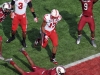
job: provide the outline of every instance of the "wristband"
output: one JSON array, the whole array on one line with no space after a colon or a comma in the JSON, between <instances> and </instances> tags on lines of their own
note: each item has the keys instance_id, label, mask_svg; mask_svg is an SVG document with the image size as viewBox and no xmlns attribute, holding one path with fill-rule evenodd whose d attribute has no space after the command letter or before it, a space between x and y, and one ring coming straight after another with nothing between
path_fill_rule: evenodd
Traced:
<instances>
[{"instance_id":1,"label":"wristband","mask_svg":"<svg viewBox=\"0 0 100 75\"><path fill-rule=\"evenodd\" d=\"M36 18L36 16L35 12L32 12L33 17Z\"/></svg>"}]
</instances>

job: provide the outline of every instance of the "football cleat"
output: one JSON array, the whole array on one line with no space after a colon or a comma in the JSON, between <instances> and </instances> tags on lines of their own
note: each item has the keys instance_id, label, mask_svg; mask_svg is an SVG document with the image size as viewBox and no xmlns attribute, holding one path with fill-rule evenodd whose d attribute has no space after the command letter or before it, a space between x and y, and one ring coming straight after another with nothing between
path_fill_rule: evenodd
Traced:
<instances>
[{"instance_id":1,"label":"football cleat","mask_svg":"<svg viewBox=\"0 0 100 75\"><path fill-rule=\"evenodd\" d=\"M25 48L20 49L20 53L21 52L25 51Z\"/></svg>"},{"instance_id":2,"label":"football cleat","mask_svg":"<svg viewBox=\"0 0 100 75\"><path fill-rule=\"evenodd\" d=\"M78 44L80 44L81 36L78 36L77 43Z\"/></svg>"},{"instance_id":3,"label":"football cleat","mask_svg":"<svg viewBox=\"0 0 100 75\"><path fill-rule=\"evenodd\" d=\"M22 40L21 42L23 46L23 47L27 47L26 42Z\"/></svg>"},{"instance_id":4,"label":"football cleat","mask_svg":"<svg viewBox=\"0 0 100 75\"><path fill-rule=\"evenodd\" d=\"M35 48L39 43L40 39L36 39L38 40L35 40L34 44Z\"/></svg>"},{"instance_id":5,"label":"football cleat","mask_svg":"<svg viewBox=\"0 0 100 75\"><path fill-rule=\"evenodd\" d=\"M10 63L10 61L13 61L12 58L8 58L10 59L5 59L5 63L6 62Z\"/></svg>"},{"instance_id":6,"label":"football cleat","mask_svg":"<svg viewBox=\"0 0 100 75\"><path fill-rule=\"evenodd\" d=\"M55 58L50 58L50 61L57 65L58 63Z\"/></svg>"},{"instance_id":7,"label":"football cleat","mask_svg":"<svg viewBox=\"0 0 100 75\"><path fill-rule=\"evenodd\" d=\"M9 43L15 39L15 37L11 37L5 42L8 43Z\"/></svg>"},{"instance_id":8,"label":"football cleat","mask_svg":"<svg viewBox=\"0 0 100 75\"><path fill-rule=\"evenodd\" d=\"M4 60L4 57L0 56L0 60Z\"/></svg>"},{"instance_id":9,"label":"football cleat","mask_svg":"<svg viewBox=\"0 0 100 75\"><path fill-rule=\"evenodd\" d=\"M93 47L97 47L94 41L95 40L91 40L91 43Z\"/></svg>"}]
</instances>

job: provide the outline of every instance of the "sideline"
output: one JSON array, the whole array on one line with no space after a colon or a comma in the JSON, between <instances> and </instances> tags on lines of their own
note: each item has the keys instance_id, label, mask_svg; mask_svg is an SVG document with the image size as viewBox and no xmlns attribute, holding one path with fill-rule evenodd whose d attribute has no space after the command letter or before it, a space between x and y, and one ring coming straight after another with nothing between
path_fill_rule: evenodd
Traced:
<instances>
[{"instance_id":1,"label":"sideline","mask_svg":"<svg viewBox=\"0 0 100 75\"><path fill-rule=\"evenodd\" d=\"M85 62L89 60L93 59L97 57L100 57L100 53L98 53L94 55L88 57L74 62L63 66L66 68L68 68L79 64L83 62Z\"/></svg>"}]
</instances>

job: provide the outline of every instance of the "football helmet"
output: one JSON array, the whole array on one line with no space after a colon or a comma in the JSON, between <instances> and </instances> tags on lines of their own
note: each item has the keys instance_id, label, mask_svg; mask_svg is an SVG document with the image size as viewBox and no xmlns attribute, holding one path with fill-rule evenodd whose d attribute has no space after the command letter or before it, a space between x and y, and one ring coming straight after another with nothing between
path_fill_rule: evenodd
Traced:
<instances>
[{"instance_id":1,"label":"football helmet","mask_svg":"<svg viewBox=\"0 0 100 75\"><path fill-rule=\"evenodd\" d=\"M56 17L60 16L59 15L59 11L57 9L53 9L51 12L51 16Z\"/></svg>"},{"instance_id":2,"label":"football helmet","mask_svg":"<svg viewBox=\"0 0 100 75\"><path fill-rule=\"evenodd\" d=\"M5 13L7 11L5 10L10 10L11 8L11 4L8 2L4 3L3 2L2 8Z\"/></svg>"},{"instance_id":3,"label":"football helmet","mask_svg":"<svg viewBox=\"0 0 100 75\"><path fill-rule=\"evenodd\" d=\"M66 71L64 67L60 66L56 67L56 69L57 75L64 75Z\"/></svg>"}]
</instances>

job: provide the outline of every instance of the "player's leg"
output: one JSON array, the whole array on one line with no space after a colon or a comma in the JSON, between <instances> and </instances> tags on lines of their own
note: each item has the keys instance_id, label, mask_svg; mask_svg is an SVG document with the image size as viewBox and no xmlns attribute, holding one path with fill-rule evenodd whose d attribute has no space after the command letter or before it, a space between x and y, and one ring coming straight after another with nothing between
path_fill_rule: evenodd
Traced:
<instances>
[{"instance_id":1,"label":"player's leg","mask_svg":"<svg viewBox=\"0 0 100 75\"><path fill-rule=\"evenodd\" d=\"M82 30L86 22L85 23L85 18L86 17L82 16L79 22L78 27L78 33L77 44L79 44L81 39L82 34Z\"/></svg>"},{"instance_id":2,"label":"player's leg","mask_svg":"<svg viewBox=\"0 0 100 75\"><path fill-rule=\"evenodd\" d=\"M12 30L11 32L12 36L5 42L8 43L9 43L15 39L16 30L17 30L19 22L17 14L15 17L14 15L14 18L12 22Z\"/></svg>"},{"instance_id":3,"label":"player's leg","mask_svg":"<svg viewBox=\"0 0 100 75\"><path fill-rule=\"evenodd\" d=\"M23 15L22 15L20 23L21 23L22 35L22 39L23 37L22 43L23 47L27 47L26 43L25 39L26 41L26 35L27 31L26 33L27 29L27 21L26 14L25 14Z\"/></svg>"},{"instance_id":4,"label":"player's leg","mask_svg":"<svg viewBox=\"0 0 100 75\"><path fill-rule=\"evenodd\" d=\"M34 63L28 54L23 47L21 50L20 50L27 59L28 61L32 67L36 65Z\"/></svg>"},{"instance_id":5,"label":"player's leg","mask_svg":"<svg viewBox=\"0 0 100 75\"><path fill-rule=\"evenodd\" d=\"M2 55L2 36L0 36L0 59L3 60L4 60L3 56Z\"/></svg>"},{"instance_id":6,"label":"player's leg","mask_svg":"<svg viewBox=\"0 0 100 75\"><path fill-rule=\"evenodd\" d=\"M19 73L24 74L26 72L20 68L12 59L12 58L9 59L5 59L5 61L11 64Z\"/></svg>"},{"instance_id":7,"label":"player's leg","mask_svg":"<svg viewBox=\"0 0 100 75\"><path fill-rule=\"evenodd\" d=\"M50 40L52 41L53 46L52 51L52 55L50 59L50 61L54 63L54 64L58 64L58 62L56 60L56 55L58 43L58 36L55 30L53 31L52 32L50 36Z\"/></svg>"},{"instance_id":8,"label":"player's leg","mask_svg":"<svg viewBox=\"0 0 100 75\"><path fill-rule=\"evenodd\" d=\"M39 38L36 40L35 41L34 45L36 46L40 43L43 48L45 48L46 47L48 43L48 40L49 36L48 38L49 32L46 31L46 34L45 34L41 32L40 31L41 35L41 39Z\"/></svg>"},{"instance_id":9,"label":"player's leg","mask_svg":"<svg viewBox=\"0 0 100 75\"><path fill-rule=\"evenodd\" d=\"M97 47L94 40L95 40L95 23L93 17L91 17L89 23L89 25L91 33L91 42L92 46Z\"/></svg>"}]
</instances>

